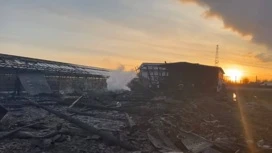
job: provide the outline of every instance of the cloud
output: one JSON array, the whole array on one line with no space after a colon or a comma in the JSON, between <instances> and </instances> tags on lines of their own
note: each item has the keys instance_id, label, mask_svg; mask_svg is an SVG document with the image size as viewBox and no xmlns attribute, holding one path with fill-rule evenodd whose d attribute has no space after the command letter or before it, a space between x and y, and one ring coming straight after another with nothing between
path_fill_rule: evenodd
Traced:
<instances>
[{"instance_id":1,"label":"cloud","mask_svg":"<svg viewBox=\"0 0 272 153\"><path fill-rule=\"evenodd\" d=\"M271 16L272 12L271 5L272 7L272 0L179 0L185 2L193 2L198 4L206 8L205 17L216 17L221 19L224 23L225 28L230 29L244 36L252 36L252 41L258 44L262 44L269 48L272 48L272 37L271 39L272 31L271 29L272 25L272 20Z\"/></svg>"},{"instance_id":2,"label":"cloud","mask_svg":"<svg viewBox=\"0 0 272 153\"><path fill-rule=\"evenodd\" d=\"M254 57L262 61L263 62L272 62L272 54L268 53L260 53L258 54Z\"/></svg>"}]
</instances>

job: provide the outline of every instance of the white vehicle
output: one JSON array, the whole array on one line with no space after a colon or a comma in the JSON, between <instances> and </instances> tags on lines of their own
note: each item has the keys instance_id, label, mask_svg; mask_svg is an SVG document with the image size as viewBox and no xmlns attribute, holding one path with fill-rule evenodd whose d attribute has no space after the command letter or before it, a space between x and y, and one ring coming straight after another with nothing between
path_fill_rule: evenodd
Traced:
<instances>
[{"instance_id":1,"label":"white vehicle","mask_svg":"<svg viewBox=\"0 0 272 153\"><path fill-rule=\"evenodd\" d=\"M271 86L272 88L272 82L265 82L261 83L261 86Z\"/></svg>"}]
</instances>

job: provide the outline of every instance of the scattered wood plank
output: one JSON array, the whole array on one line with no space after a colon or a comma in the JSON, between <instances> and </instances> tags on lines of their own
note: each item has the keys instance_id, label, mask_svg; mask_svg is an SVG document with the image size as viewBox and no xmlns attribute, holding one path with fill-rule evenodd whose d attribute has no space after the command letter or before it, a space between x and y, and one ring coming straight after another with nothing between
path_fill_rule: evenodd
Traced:
<instances>
[{"instance_id":1,"label":"scattered wood plank","mask_svg":"<svg viewBox=\"0 0 272 153\"><path fill-rule=\"evenodd\" d=\"M164 145L162 141L156 138L149 133L147 135L150 141L156 149L157 149L161 152L163 153L168 152L173 152L176 150L172 150L174 149L168 147Z\"/></svg>"},{"instance_id":2,"label":"scattered wood plank","mask_svg":"<svg viewBox=\"0 0 272 153\"><path fill-rule=\"evenodd\" d=\"M165 135L163 131L159 130L157 130L157 134L158 133L160 138L162 139L165 145L171 148L176 151L180 151L180 149L169 139L171 138L169 138Z\"/></svg>"},{"instance_id":3,"label":"scattered wood plank","mask_svg":"<svg viewBox=\"0 0 272 153\"><path fill-rule=\"evenodd\" d=\"M24 126L21 127L11 131L3 134L1 135L0 136L0 140L2 140L9 137L23 129L26 128L33 126L40 123L41 122L38 122Z\"/></svg>"},{"instance_id":4,"label":"scattered wood plank","mask_svg":"<svg viewBox=\"0 0 272 153\"><path fill-rule=\"evenodd\" d=\"M10 136L11 138L26 139L46 139L57 136L58 135L65 135L76 136L85 137L87 136L86 132L82 131L84 130L78 129L72 128L74 129L65 129L65 130L49 132L48 134L43 135L27 131L19 131ZM7 132L0 132L0 136L1 135L7 134Z\"/></svg>"},{"instance_id":5,"label":"scattered wood plank","mask_svg":"<svg viewBox=\"0 0 272 153\"><path fill-rule=\"evenodd\" d=\"M77 103L76 106L82 108L86 108L86 110L84 111L95 110L110 111L117 111L122 112L122 110L118 108L107 107L103 105L95 104L89 104ZM66 105L67 107L67 103L61 102L58 104Z\"/></svg>"},{"instance_id":6,"label":"scattered wood plank","mask_svg":"<svg viewBox=\"0 0 272 153\"><path fill-rule=\"evenodd\" d=\"M85 109L83 112L73 109L69 108L71 109L67 109L67 112L72 113L72 116L77 115L84 116L88 116L96 118L106 119L117 120L115 119L121 120L118 118L114 118L116 117L102 114L97 114L85 112L84 113Z\"/></svg>"},{"instance_id":7,"label":"scattered wood plank","mask_svg":"<svg viewBox=\"0 0 272 153\"><path fill-rule=\"evenodd\" d=\"M102 105L98 105L88 104L84 104L84 106L89 108L89 110L93 109L98 110L107 110L114 111L118 111L122 112L122 110L118 108L107 107Z\"/></svg>"},{"instance_id":8,"label":"scattered wood plank","mask_svg":"<svg viewBox=\"0 0 272 153\"><path fill-rule=\"evenodd\" d=\"M132 127L136 126L136 124L126 112L125 114L129 124L130 128L134 128Z\"/></svg>"},{"instance_id":9,"label":"scattered wood plank","mask_svg":"<svg viewBox=\"0 0 272 153\"><path fill-rule=\"evenodd\" d=\"M137 150L136 148L125 142L122 142L113 136L112 134L97 130L97 129L87 124L76 119L61 113L52 109L48 108L44 106L42 106L35 102L31 101L29 101L30 104L37 107L41 108L67 121L68 121L73 124L84 130L88 131L90 133L95 134L101 136L101 138L107 142L107 143L112 144L118 145L123 148L129 150L133 151Z\"/></svg>"},{"instance_id":10,"label":"scattered wood plank","mask_svg":"<svg viewBox=\"0 0 272 153\"><path fill-rule=\"evenodd\" d=\"M112 107L107 107L102 105L92 104L78 104L77 106L88 108L84 111L94 110L109 111L117 111L122 113L129 112L131 114L139 114L139 110L140 108L142 112L147 113L152 113L148 110L150 109L146 109L137 107L123 107L125 108L121 107L117 108L116 106L116 108Z\"/></svg>"},{"instance_id":11,"label":"scattered wood plank","mask_svg":"<svg viewBox=\"0 0 272 153\"><path fill-rule=\"evenodd\" d=\"M76 106L77 102L79 102L82 98L84 95L83 93L83 95L76 99L69 107L70 108L72 108L75 104Z\"/></svg>"},{"instance_id":12,"label":"scattered wood plank","mask_svg":"<svg viewBox=\"0 0 272 153\"><path fill-rule=\"evenodd\" d=\"M43 136L38 136L33 133L34 132L23 131L19 131L17 132L12 135L11 134L11 138L26 139L41 139L50 138L55 136L61 134L60 132L56 131Z\"/></svg>"},{"instance_id":13,"label":"scattered wood plank","mask_svg":"<svg viewBox=\"0 0 272 153\"><path fill-rule=\"evenodd\" d=\"M83 111L97 110L106 111L117 111L122 113L127 112L134 114L138 114L139 112L139 108L135 106L125 107L127 106L123 107L118 107L120 108L114 107L108 107L103 105L95 104L89 104L77 103L77 105L75 106L82 108L87 108ZM63 103L59 103L61 104L66 105L68 104ZM148 110L144 110L145 111L150 111ZM70 116L76 115L74 114ZM143 109L141 107L142 111Z\"/></svg>"},{"instance_id":14,"label":"scattered wood plank","mask_svg":"<svg viewBox=\"0 0 272 153\"><path fill-rule=\"evenodd\" d=\"M28 106L30 105L26 103L22 104L14 103L10 103L8 104L3 104L4 107L9 108L22 108L26 106ZM52 105L56 105L59 103L55 102L39 102L40 105L45 105L43 106Z\"/></svg>"},{"instance_id":15,"label":"scattered wood plank","mask_svg":"<svg viewBox=\"0 0 272 153\"><path fill-rule=\"evenodd\" d=\"M84 112L79 111L71 108L67 109L67 112L72 113L74 114L72 115L78 115L87 116L94 117L95 115L95 114ZM86 111L85 109L84 111Z\"/></svg>"}]
</instances>

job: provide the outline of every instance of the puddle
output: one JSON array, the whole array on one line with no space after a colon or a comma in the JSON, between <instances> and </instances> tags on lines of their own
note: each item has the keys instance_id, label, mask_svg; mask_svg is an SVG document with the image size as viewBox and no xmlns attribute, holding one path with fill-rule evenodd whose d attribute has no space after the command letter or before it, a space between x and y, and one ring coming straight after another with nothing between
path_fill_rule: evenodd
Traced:
<instances>
[{"instance_id":1,"label":"puddle","mask_svg":"<svg viewBox=\"0 0 272 153\"><path fill-rule=\"evenodd\" d=\"M233 93L233 101L236 102L237 101L237 97L236 93Z\"/></svg>"}]
</instances>

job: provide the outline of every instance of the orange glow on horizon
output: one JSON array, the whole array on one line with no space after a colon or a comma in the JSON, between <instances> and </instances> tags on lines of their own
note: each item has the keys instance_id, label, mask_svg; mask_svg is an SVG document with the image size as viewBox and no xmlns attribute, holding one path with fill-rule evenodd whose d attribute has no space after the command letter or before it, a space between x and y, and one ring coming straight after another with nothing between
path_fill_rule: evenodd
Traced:
<instances>
[{"instance_id":1,"label":"orange glow on horizon","mask_svg":"<svg viewBox=\"0 0 272 153\"><path fill-rule=\"evenodd\" d=\"M243 74L242 70L236 69L234 68L230 68L232 69L227 69L226 72L225 76L226 75L228 78L229 76L230 81L237 82L238 82L242 79L243 75Z\"/></svg>"}]
</instances>

